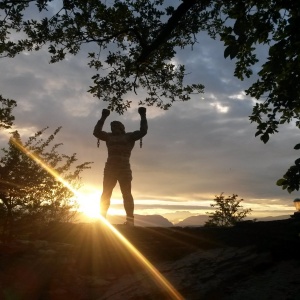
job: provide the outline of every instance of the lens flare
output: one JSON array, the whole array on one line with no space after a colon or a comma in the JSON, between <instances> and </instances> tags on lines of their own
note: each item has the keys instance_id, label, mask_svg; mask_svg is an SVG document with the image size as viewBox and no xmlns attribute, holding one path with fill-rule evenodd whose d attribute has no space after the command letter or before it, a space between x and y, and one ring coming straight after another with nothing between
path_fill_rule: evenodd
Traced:
<instances>
[{"instance_id":1,"label":"lens flare","mask_svg":"<svg viewBox=\"0 0 300 300\"><path fill-rule=\"evenodd\" d=\"M133 244L120 233L115 227L110 224L107 220L100 216L101 225L110 230L113 234L136 260L151 276L153 280L164 292L168 294L169 299L174 300L183 300L184 298L162 274L152 265L150 261L145 258L143 254L136 249ZM33 153L25 147L19 142L15 139L12 139L13 144L21 151L38 164L42 167L50 174L59 181L66 187L75 195L80 196L80 194L65 180L59 175L59 173L46 163L39 157Z\"/></svg>"},{"instance_id":2,"label":"lens flare","mask_svg":"<svg viewBox=\"0 0 300 300\"><path fill-rule=\"evenodd\" d=\"M59 173L46 163L39 157L35 154L33 153L21 144L17 139L13 138L11 140L14 145L21 151L43 168L51 175L57 180L63 184L66 187L73 193L76 195L80 195L79 194L76 189L75 189L65 180L59 175Z\"/></svg>"},{"instance_id":3,"label":"lens flare","mask_svg":"<svg viewBox=\"0 0 300 300\"><path fill-rule=\"evenodd\" d=\"M172 300L183 300L184 298L173 286L151 263L131 242L127 239L113 226L105 219L101 216L100 219L101 223L107 227L118 239L133 256L140 265L149 273L156 284L165 291Z\"/></svg>"}]
</instances>

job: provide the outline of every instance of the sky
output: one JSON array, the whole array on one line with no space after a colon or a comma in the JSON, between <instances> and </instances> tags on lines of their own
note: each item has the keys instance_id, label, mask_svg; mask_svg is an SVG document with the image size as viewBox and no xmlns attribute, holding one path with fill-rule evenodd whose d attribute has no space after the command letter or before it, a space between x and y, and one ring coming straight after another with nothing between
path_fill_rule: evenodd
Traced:
<instances>
[{"instance_id":1,"label":"sky","mask_svg":"<svg viewBox=\"0 0 300 300\"><path fill-rule=\"evenodd\" d=\"M215 196L222 193L226 196L234 194L243 199L242 206L253 210L251 216L256 217L286 215L294 213L293 200L299 196L297 192L290 194L276 185L276 181L282 176L298 157L298 152L292 148L299 142L297 138L298 132L293 124L284 125L265 145L255 134L257 127L248 120L256 100L247 97L244 91L257 79L256 74L258 67L253 67L254 73L252 78L242 81L234 77L234 60L224 59L224 48L221 42L211 39L204 33L198 35L198 43L191 49L178 50L173 63L184 64L187 72L186 83L202 83L205 87L205 94L193 95L189 102L176 102L167 112L155 107L147 107L147 115L149 128L148 133L143 139L143 148L137 142L131 156L131 165L133 173L132 191L135 201L135 212L139 214L159 214L171 217L176 215L189 216L200 214L210 211ZM17 129L25 142L28 136L49 125L47 133L51 134L59 125L63 128L55 140L64 144L60 150L66 154L77 153L79 162L90 161L94 162L91 169L82 173L81 206L97 212L102 188L103 170L107 154L106 146L104 142L97 149L97 141L91 132L107 104L92 96L87 91L92 83L91 77L94 73L87 65L87 53L83 51L77 56L67 56L67 60L54 64L49 64L50 56L45 48L40 52L23 53L14 58L0 58L0 90L3 97L15 99L18 106L13 112L16 119L13 129ZM104 130L110 131L109 123L115 119L124 123L127 132L139 129L139 115L137 111L137 103L143 93L136 95L132 94L133 105L122 117L113 111L104 126ZM113 192L110 214L124 213L119 186ZM6 147L8 140L8 131L0 130L0 147ZM256 53L263 60L267 49L259 48Z\"/></svg>"}]
</instances>

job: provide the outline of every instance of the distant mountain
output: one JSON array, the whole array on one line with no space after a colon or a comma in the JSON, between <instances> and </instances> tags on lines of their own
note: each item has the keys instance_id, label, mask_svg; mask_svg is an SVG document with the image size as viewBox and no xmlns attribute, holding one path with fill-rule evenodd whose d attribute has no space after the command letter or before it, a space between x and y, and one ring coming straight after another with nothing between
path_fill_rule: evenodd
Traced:
<instances>
[{"instance_id":1,"label":"distant mountain","mask_svg":"<svg viewBox=\"0 0 300 300\"><path fill-rule=\"evenodd\" d=\"M279 216L270 216L261 218L257 218L257 221L272 221L279 220L288 219L292 216L288 215L283 215Z\"/></svg>"},{"instance_id":2,"label":"distant mountain","mask_svg":"<svg viewBox=\"0 0 300 300\"><path fill-rule=\"evenodd\" d=\"M178 226L184 227L187 226L203 226L208 219L210 217L207 215L199 215L197 216L192 216L187 218L182 221L175 224L173 225Z\"/></svg>"},{"instance_id":3,"label":"distant mountain","mask_svg":"<svg viewBox=\"0 0 300 300\"><path fill-rule=\"evenodd\" d=\"M183 227L188 226L204 226L205 222L208 220L209 216L207 215L200 215L196 216L192 216L187 218L180 222L174 224L175 226L179 226ZM283 215L279 216L271 216L259 218L255 218L258 220L256 221L273 221L286 219L290 218L290 215ZM254 218L246 218L247 220L251 220L256 219Z\"/></svg>"},{"instance_id":4,"label":"distant mountain","mask_svg":"<svg viewBox=\"0 0 300 300\"><path fill-rule=\"evenodd\" d=\"M139 215L135 214L135 226L150 227L171 227L174 225L169 220L160 215ZM108 216L108 221L112 224L122 224L126 221L126 217L124 216Z\"/></svg>"},{"instance_id":5,"label":"distant mountain","mask_svg":"<svg viewBox=\"0 0 300 300\"><path fill-rule=\"evenodd\" d=\"M169 220L160 215L135 215L135 222L136 226L153 227L151 226L160 227L171 227L174 225Z\"/></svg>"},{"instance_id":6,"label":"distant mountain","mask_svg":"<svg viewBox=\"0 0 300 300\"><path fill-rule=\"evenodd\" d=\"M174 211L176 212L163 213L162 216L166 218L171 222L174 224L178 223L183 220L191 216L196 215L188 211Z\"/></svg>"},{"instance_id":7,"label":"distant mountain","mask_svg":"<svg viewBox=\"0 0 300 300\"><path fill-rule=\"evenodd\" d=\"M191 226L203 226L208 219L208 215L204 215L190 216L182 220L183 221L173 222L173 223L163 216L159 215L135 215L135 225L145 227L167 227L178 226L182 227ZM108 221L112 224L123 224L126 220L126 216L122 215L108 215ZM280 216L271 216L260 218L256 218L258 222L259 221L270 221L281 220L290 218L290 215L282 215ZM79 212L76 219L77 222L81 222L86 223L93 222L96 220L89 218L84 214ZM247 218L247 220L253 220L254 218ZM183 212L187 215L189 213Z\"/></svg>"},{"instance_id":8,"label":"distant mountain","mask_svg":"<svg viewBox=\"0 0 300 300\"><path fill-rule=\"evenodd\" d=\"M150 227L171 227L174 225L167 219L160 215L139 215L135 214L135 226ZM122 215L109 215L108 214L107 219L111 224L123 224L126 220L126 216ZM90 218L88 217L83 213L79 212L76 217L76 222L80 222L85 223L95 222L95 219Z\"/></svg>"}]
</instances>

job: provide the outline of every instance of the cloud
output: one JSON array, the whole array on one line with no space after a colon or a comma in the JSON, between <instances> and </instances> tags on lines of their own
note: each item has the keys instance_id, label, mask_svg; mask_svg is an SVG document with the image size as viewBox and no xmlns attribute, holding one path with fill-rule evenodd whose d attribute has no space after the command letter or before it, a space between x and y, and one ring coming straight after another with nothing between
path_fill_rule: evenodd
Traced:
<instances>
[{"instance_id":1,"label":"cloud","mask_svg":"<svg viewBox=\"0 0 300 300\"><path fill-rule=\"evenodd\" d=\"M275 185L276 180L280 178L297 157L297 152L292 148L297 142L298 131L289 125L282 127L282 132L276 135L265 145L259 139L254 137L256 130L255 125L248 122L254 101L243 92L256 77L241 82L233 76L234 61L224 59L222 44L202 34L193 51L187 49L177 52L176 62L186 65L187 83L201 83L205 85L205 94L193 95L189 102L178 102L167 112L154 107L148 108L149 132L143 139L143 149L137 143L132 153L133 191L136 199L161 199L167 203L169 199L178 198L182 201L196 201L201 206L204 200L211 200L223 191L226 195L236 193L248 203L254 205L269 205L270 211L275 204L271 200L276 199L276 206L281 205L291 207L294 194L290 195ZM83 178L84 184L93 185L101 190L103 169L107 154L105 143L101 142L100 148L95 147L97 142L92 133L94 127L101 114L102 109L106 107L105 103L99 101L86 92L91 84L92 71L86 65L86 59L83 53L76 57L70 57L65 61L49 65L49 56L44 50L36 53L22 54L13 59L1 59L0 89L3 96L17 100L18 106L15 112L17 128L22 129L25 136L48 125L52 131L59 126L63 127L57 142L64 142L64 152L71 153L76 152L80 161L95 161L92 169L87 171ZM118 119L124 123L127 131L137 130L140 126L136 103L123 117L113 112L104 127L108 132L110 120ZM1 132L1 145L6 146L6 136ZM121 197L117 187L113 196ZM138 100L140 95L133 95L132 100ZM189 205L183 210L195 209ZM177 206L167 207L176 211Z\"/></svg>"}]
</instances>

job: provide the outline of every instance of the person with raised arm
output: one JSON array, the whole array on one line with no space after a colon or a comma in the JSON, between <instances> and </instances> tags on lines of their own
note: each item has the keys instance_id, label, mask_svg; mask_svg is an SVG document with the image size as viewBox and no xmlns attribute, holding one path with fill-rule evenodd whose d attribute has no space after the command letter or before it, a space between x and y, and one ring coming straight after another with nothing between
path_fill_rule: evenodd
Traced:
<instances>
[{"instance_id":1,"label":"person with raised arm","mask_svg":"<svg viewBox=\"0 0 300 300\"><path fill-rule=\"evenodd\" d=\"M147 134L148 127L146 115L146 108L141 107L137 110L141 117L140 126L140 130L126 133L125 131L125 127L121 122L117 121L111 122L111 132L103 131L103 126L105 121L110 114L109 109L103 109L101 118L97 123L94 129L93 135L98 139L106 142L108 153L108 157L104 168L103 187L100 203L100 208L101 216L105 218L110 205L110 201L113 190L117 183L119 182L126 214L126 220L125 225L134 226L134 200L131 191L132 173L130 165L130 160L131 152L137 140L138 140L142 143L141 139Z\"/></svg>"}]
</instances>

